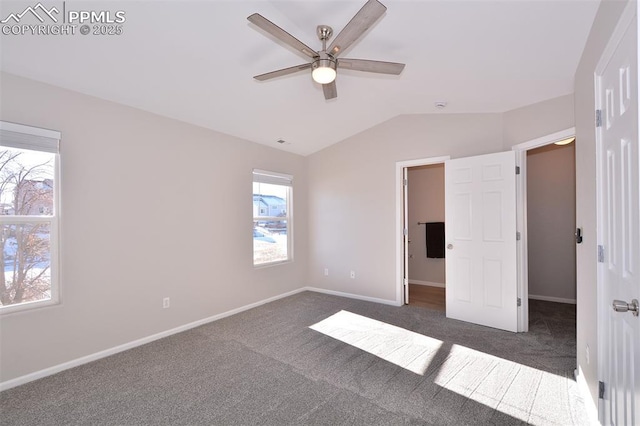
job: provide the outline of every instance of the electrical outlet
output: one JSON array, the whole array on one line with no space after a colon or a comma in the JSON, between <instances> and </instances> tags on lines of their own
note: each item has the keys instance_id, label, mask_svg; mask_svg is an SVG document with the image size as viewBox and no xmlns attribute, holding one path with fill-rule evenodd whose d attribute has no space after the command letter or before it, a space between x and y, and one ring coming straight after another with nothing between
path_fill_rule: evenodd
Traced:
<instances>
[{"instance_id":1,"label":"electrical outlet","mask_svg":"<svg viewBox=\"0 0 640 426\"><path fill-rule=\"evenodd\" d=\"M324 268L324 276L328 276L329 275L329 271L328 268Z\"/></svg>"},{"instance_id":2,"label":"electrical outlet","mask_svg":"<svg viewBox=\"0 0 640 426\"><path fill-rule=\"evenodd\" d=\"M355 279L356 275L355 276L355 271L350 271L350 277L351 279Z\"/></svg>"},{"instance_id":3,"label":"electrical outlet","mask_svg":"<svg viewBox=\"0 0 640 426\"><path fill-rule=\"evenodd\" d=\"M163 305L162 303L163 308L169 308L170 306L170 299L169 297L165 297L164 299L163 297Z\"/></svg>"}]
</instances>

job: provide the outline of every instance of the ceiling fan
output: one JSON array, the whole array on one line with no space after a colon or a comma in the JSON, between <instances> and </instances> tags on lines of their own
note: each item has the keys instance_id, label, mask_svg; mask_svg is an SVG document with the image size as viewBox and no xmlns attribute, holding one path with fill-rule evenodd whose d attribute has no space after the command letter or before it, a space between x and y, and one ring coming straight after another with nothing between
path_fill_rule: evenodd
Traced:
<instances>
[{"instance_id":1,"label":"ceiling fan","mask_svg":"<svg viewBox=\"0 0 640 426\"><path fill-rule=\"evenodd\" d=\"M317 30L318 37L322 42L322 50L316 51L311 48L281 28L257 13L250 15L247 19L252 23L310 58L311 62L255 76L256 80L262 81L291 74L312 68L312 79L322 85L325 99L337 98L337 92L335 80L338 68L386 74L400 75L406 64L398 63L359 59L338 58L338 56L360 37L375 22L385 13L386 7L377 0L368 0L337 36L327 48L326 44L333 34L332 28L326 25L318 25Z\"/></svg>"}]
</instances>

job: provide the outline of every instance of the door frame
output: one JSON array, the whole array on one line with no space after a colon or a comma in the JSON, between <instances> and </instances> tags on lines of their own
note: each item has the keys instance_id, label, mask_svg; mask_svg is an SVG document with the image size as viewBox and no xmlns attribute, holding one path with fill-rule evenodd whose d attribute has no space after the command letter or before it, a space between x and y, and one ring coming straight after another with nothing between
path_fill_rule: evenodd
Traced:
<instances>
[{"instance_id":1,"label":"door frame","mask_svg":"<svg viewBox=\"0 0 640 426\"><path fill-rule=\"evenodd\" d=\"M396 275L397 279L396 286L396 303L399 307L405 303L404 296L404 249L404 228L408 229L408 224L405 224L403 209L404 205L403 195L404 191L403 185L404 173L404 169L421 166L437 164L441 164L450 159L450 156L429 157L420 159L401 161L396 162L396 169L395 173L396 177L396 267Z\"/></svg>"},{"instance_id":2,"label":"door frame","mask_svg":"<svg viewBox=\"0 0 640 426\"><path fill-rule=\"evenodd\" d=\"M528 332L529 328L528 285L528 246L527 223L527 172L526 163L527 151L554 143L558 141L572 137L575 137L575 126L561 131L518 144L511 148L515 151L516 159L516 165L520 170L519 178L516 181L516 226L520 235L520 240L516 243L517 251L517 268L518 296L521 300L521 305L518 314L518 332Z\"/></svg>"}]
</instances>

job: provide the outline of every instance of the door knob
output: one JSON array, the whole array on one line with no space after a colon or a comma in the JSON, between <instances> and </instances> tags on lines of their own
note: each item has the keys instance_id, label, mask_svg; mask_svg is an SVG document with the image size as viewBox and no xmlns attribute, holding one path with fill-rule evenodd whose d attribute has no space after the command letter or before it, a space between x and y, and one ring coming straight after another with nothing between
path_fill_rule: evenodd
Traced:
<instances>
[{"instance_id":1,"label":"door knob","mask_svg":"<svg viewBox=\"0 0 640 426\"><path fill-rule=\"evenodd\" d=\"M637 299L633 299L631 303L628 303L624 301L618 300L614 300L612 306L615 312L625 312L629 311L633 312L633 316L639 316L640 310L640 305Z\"/></svg>"},{"instance_id":2,"label":"door knob","mask_svg":"<svg viewBox=\"0 0 640 426\"><path fill-rule=\"evenodd\" d=\"M448 244L447 247L447 249L452 250L453 248L453 244Z\"/></svg>"}]
</instances>

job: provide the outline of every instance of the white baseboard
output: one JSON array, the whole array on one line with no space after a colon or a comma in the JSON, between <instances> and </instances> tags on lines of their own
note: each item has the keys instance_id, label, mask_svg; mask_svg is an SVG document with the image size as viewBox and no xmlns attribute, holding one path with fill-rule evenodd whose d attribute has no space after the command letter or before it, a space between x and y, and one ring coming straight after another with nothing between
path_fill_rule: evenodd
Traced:
<instances>
[{"instance_id":1,"label":"white baseboard","mask_svg":"<svg viewBox=\"0 0 640 426\"><path fill-rule=\"evenodd\" d=\"M576 299L559 298L555 297L545 296L535 295L529 294L528 297L530 299L546 301L561 303L571 304L575 304L577 303Z\"/></svg>"},{"instance_id":2,"label":"white baseboard","mask_svg":"<svg viewBox=\"0 0 640 426\"><path fill-rule=\"evenodd\" d=\"M583 399L590 425L600 426L598 411L596 406L593 401L588 385L581 370L580 365L574 372L576 381L580 395Z\"/></svg>"},{"instance_id":3,"label":"white baseboard","mask_svg":"<svg viewBox=\"0 0 640 426\"><path fill-rule=\"evenodd\" d=\"M429 286L433 287L444 288L446 287L444 283L438 283L434 282L417 280L409 279L409 284L413 284L420 285Z\"/></svg>"},{"instance_id":4,"label":"white baseboard","mask_svg":"<svg viewBox=\"0 0 640 426\"><path fill-rule=\"evenodd\" d=\"M402 306L401 302L394 300L383 299L365 296L337 291L318 288L312 287L306 287L302 290L306 290L326 294L349 298L371 302L389 305L396 306Z\"/></svg>"},{"instance_id":5,"label":"white baseboard","mask_svg":"<svg viewBox=\"0 0 640 426\"><path fill-rule=\"evenodd\" d=\"M55 374L59 372L113 355L151 342L166 337L233 315L259 306L273 301L306 291L310 291L366 301L396 306L401 306L401 303L393 300L382 299L335 291L311 287L305 287L272 297L209 317L158 333L98 352L63 363L0 383L0 392L6 390L25 384L29 382Z\"/></svg>"},{"instance_id":6,"label":"white baseboard","mask_svg":"<svg viewBox=\"0 0 640 426\"><path fill-rule=\"evenodd\" d=\"M103 358L130 349L149 343L153 341L179 333L241 312L242 312L267 303L308 290L307 288L301 288L247 305L219 314L193 322L168 330L158 333L98 352L63 363L0 383L0 392L50 375Z\"/></svg>"}]
</instances>

